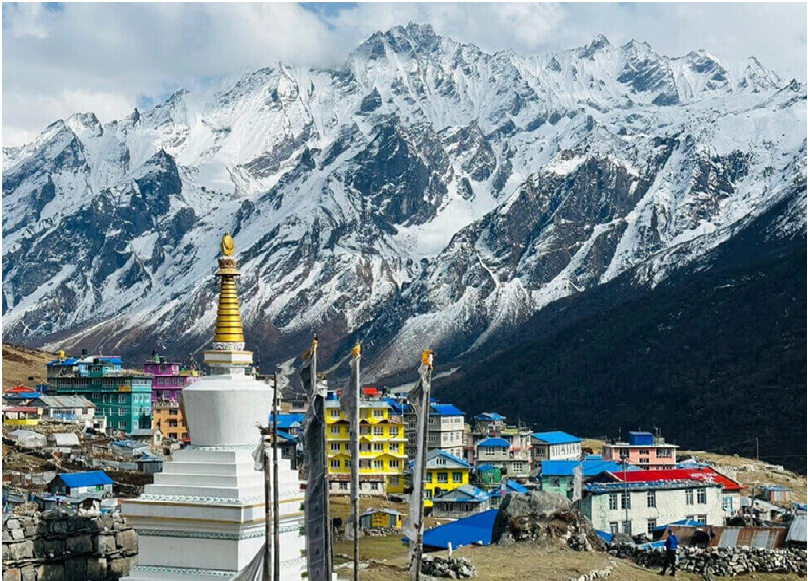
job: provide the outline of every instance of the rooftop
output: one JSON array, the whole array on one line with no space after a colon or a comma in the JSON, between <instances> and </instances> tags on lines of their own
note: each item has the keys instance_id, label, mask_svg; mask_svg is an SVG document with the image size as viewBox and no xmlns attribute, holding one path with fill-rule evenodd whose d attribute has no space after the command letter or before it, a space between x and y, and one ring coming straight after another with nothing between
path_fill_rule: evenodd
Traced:
<instances>
[{"instance_id":1,"label":"rooftop","mask_svg":"<svg viewBox=\"0 0 808 581\"><path fill-rule=\"evenodd\" d=\"M541 442L553 445L557 444L580 443L581 439L562 431L551 431L547 432L539 432L532 435L533 438Z\"/></svg>"},{"instance_id":2,"label":"rooftop","mask_svg":"<svg viewBox=\"0 0 808 581\"><path fill-rule=\"evenodd\" d=\"M628 483L620 482L596 483L586 484L585 487L587 491L594 494L613 493L618 493L626 490L631 491L658 490L673 489L673 490L680 489L697 488L719 486L718 484L714 483L701 482L692 480L670 480L668 481L636 482Z\"/></svg>"},{"instance_id":3,"label":"rooftop","mask_svg":"<svg viewBox=\"0 0 808 581\"><path fill-rule=\"evenodd\" d=\"M109 485L114 484L113 480L103 471L88 471L90 472L68 473L64 473L57 475L65 484L71 488L76 487L90 486Z\"/></svg>"},{"instance_id":4,"label":"rooftop","mask_svg":"<svg viewBox=\"0 0 808 581\"><path fill-rule=\"evenodd\" d=\"M731 491L740 491L743 487L737 482L717 472L711 468L679 468L677 469L655 470L643 470L628 472L625 475L625 481L632 482L671 481L680 480L694 480L712 484L719 484L724 490ZM622 472L617 472L609 471L616 480L623 481L624 476Z\"/></svg>"},{"instance_id":5,"label":"rooftop","mask_svg":"<svg viewBox=\"0 0 808 581\"><path fill-rule=\"evenodd\" d=\"M615 473L616 472L622 472L624 467L622 464L609 460L604 460L599 456L587 456L582 463L583 473L584 477L594 476L603 472ZM541 476L559 477L563 476L570 477L574 476L574 469L581 463L577 460L543 460L541 463ZM629 464L625 467L627 471L640 471L637 467Z\"/></svg>"},{"instance_id":6,"label":"rooftop","mask_svg":"<svg viewBox=\"0 0 808 581\"><path fill-rule=\"evenodd\" d=\"M462 416L466 414L460 410L452 404L446 404L432 403L431 406L431 415L448 416Z\"/></svg>"},{"instance_id":7,"label":"rooftop","mask_svg":"<svg viewBox=\"0 0 808 581\"><path fill-rule=\"evenodd\" d=\"M485 421L501 421L506 419L505 417L497 413L493 412L488 412L477 415L475 419Z\"/></svg>"},{"instance_id":8,"label":"rooftop","mask_svg":"<svg viewBox=\"0 0 808 581\"><path fill-rule=\"evenodd\" d=\"M487 438L478 443L478 447L488 448L489 447L501 447L508 448L510 445L507 440L500 438Z\"/></svg>"}]
</instances>

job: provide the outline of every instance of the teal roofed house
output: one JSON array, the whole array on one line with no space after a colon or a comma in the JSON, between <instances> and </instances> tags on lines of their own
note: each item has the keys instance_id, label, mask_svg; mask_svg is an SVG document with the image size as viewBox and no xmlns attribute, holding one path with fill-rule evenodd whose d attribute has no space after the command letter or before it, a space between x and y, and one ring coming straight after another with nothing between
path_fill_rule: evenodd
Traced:
<instances>
[{"instance_id":1,"label":"teal roofed house","mask_svg":"<svg viewBox=\"0 0 808 581\"><path fill-rule=\"evenodd\" d=\"M438 518L463 518L486 511L490 508L490 493L470 485L463 485L433 499L433 508L431 516Z\"/></svg>"},{"instance_id":2,"label":"teal roofed house","mask_svg":"<svg viewBox=\"0 0 808 581\"><path fill-rule=\"evenodd\" d=\"M120 356L88 356L84 350L81 358L66 358L62 352L57 359L46 364L49 385L53 386L53 393L58 396L78 395L87 398L95 407L95 417L105 416L107 421L107 431L130 433L136 429L152 429L152 377L144 374L130 374L123 371Z\"/></svg>"},{"instance_id":3,"label":"teal roofed house","mask_svg":"<svg viewBox=\"0 0 808 581\"><path fill-rule=\"evenodd\" d=\"M573 459L578 460L581 455L581 439L562 431L543 432L533 433L531 437L531 469L538 468L541 461L545 460L568 459Z\"/></svg>"},{"instance_id":4,"label":"teal roofed house","mask_svg":"<svg viewBox=\"0 0 808 581\"><path fill-rule=\"evenodd\" d=\"M577 460L546 460L541 462L541 471L538 478L542 490L571 498L574 484L574 469L581 462ZM623 472L623 464L608 460L603 460L600 455L592 455L585 458L582 464L583 479L591 478L605 471L612 472ZM629 465L625 468L629 471L640 470L635 466Z\"/></svg>"}]
</instances>

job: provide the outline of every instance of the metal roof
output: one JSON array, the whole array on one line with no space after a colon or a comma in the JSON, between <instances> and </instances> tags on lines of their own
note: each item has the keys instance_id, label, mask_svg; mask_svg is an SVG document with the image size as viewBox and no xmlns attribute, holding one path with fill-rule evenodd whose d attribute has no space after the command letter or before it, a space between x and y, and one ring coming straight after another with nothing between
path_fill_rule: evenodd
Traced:
<instances>
[{"instance_id":1,"label":"metal roof","mask_svg":"<svg viewBox=\"0 0 808 581\"><path fill-rule=\"evenodd\" d=\"M782 547L785 543L787 534L787 529L783 527L732 527L714 526L701 524L700 526L670 526L669 530L678 536L681 546L739 547L744 546L773 549Z\"/></svg>"},{"instance_id":2,"label":"metal roof","mask_svg":"<svg viewBox=\"0 0 808 581\"><path fill-rule=\"evenodd\" d=\"M502 447L506 448L511 447L507 440L500 438L488 438L481 441L478 445L478 447L485 447L483 448L492 447Z\"/></svg>"},{"instance_id":3,"label":"metal roof","mask_svg":"<svg viewBox=\"0 0 808 581\"><path fill-rule=\"evenodd\" d=\"M721 485L724 490L731 491L739 491L743 488L739 483L717 472L711 468L707 467L703 468L687 468L652 470L643 470L627 472L624 479L630 482L667 481L676 480L693 480L702 481L708 483L715 483ZM618 480L623 481L624 475L620 472L608 471Z\"/></svg>"},{"instance_id":4,"label":"metal roof","mask_svg":"<svg viewBox=\"0 0 808 581\"><path fill-rule=\"evenodd\" d=\"M77 434L70 432L66 432L64 433L56 433L52 434L52 436L56 446L79 446L80 442Z\"/></svg>"},{"instance_id":5,"label":"metal roof","mask_svg":"<svg viewBox=\"0 0 808 581\"><path fill-rule=\"evenodd\" d=\"M113 480L103 471L88 471L90 472L68 473L59 474L58 477L68 486L72 488L76 487L106 485L110 485L114 484Z\"/></svg>"},{"instance_id":6,"label":"metal roof","mask_svg":"<svg viewBox=\"0 0 808 581\"><path fill-rule=\"evenodd\" d=\"M504 420L506 418L498 413L492 412L488 412L477 415L475 418L479 420L490 421Z\"/></svg>"},{"instance_id":7,"label":"metal roof","mask_svg":"<svg viewBox=\"0 0 808 581\"><path fill-rule=\"evenodd\" d=\"M433 502L437 501L444 502L486 502L490 497L489 493L473 486L466 484L458 487L434 498Z\"/></svg>"},{"instance_id":8,"label":"metal roof","mask_svg":"<svg viewBox=\"0 0 808 581\"><path fill-rule=\"evenodd\" d=\"M431 406L431 415L450 416L462 416L466 414L460 410L452 404L446 404L432 403Z\"/></svg>"},{"instance_id":9,"label":"metal roof","mask_svg":"<svg viewBox=\"0 0 808 581\"><path fill-rule=\"evenodd\" d=\"M455 548L470 545L490 545L494 523L498 510L492 509L484 512L424 531L423 538L424 547L432 550L441 549L448 549L449 542Z\"/></svg>"},{"instance_id":10,"label":"metal roof","mask_svg":"<svg viewBox=\"0 0 808 581\"><path fill-rule=\"evenodd\" d=\"M786 539L786 542L796 542L805 544L808 540L806 537L806 533L807 515L803 514L800 514L795 517L790 526L788 532Z\"/></svg>"},{"instance_id":11,"label":"metal roof","mask_svg":"<svg viewBox=\"0 0 808 581\"><path fill-rule=\"evenodd\" d=\"M562 431L551 431L535 433L531 436L537 440L551 445L571 443L580 443L581 439Z\"/></svg>"},{"instance_id":12,"label":"metal roof","mask_svg":"<svg viewBox=\"0 0 808 581\"><path fill-rule=\"evenodd\" d=\"M485 463L476 467L477 470L482 472L493 471L497 469L496 467L489 463Z\"/></svg>"},{"instance_id":13,"label":"metal roof","mask_svg":"<svg viewBox=\"0 0 808 581\"><path fill-rule=\"evenodd\" d=\"M633 482L628 483L622 482L594 483L586 484L584 488L591 493L596 494L619 492L626 490L633 491L651 490L680 489L720 486L715 483L709 483L690 480L673 480L669 481Z\"/></svg>"},{"instance_id":14,"label":"metal roof","mask_svg":"<svg viewBox=\"0 0 808 581\"><path fill-rule=\"evenodd\" d=\"M305 418L305 414L299 413L287 413L289 414L278 413L277 424L278 429L288 430L288 429L301 426ZM273 419L273 414L270 414L269 419L270 425L272 425Z\"/></svg>"},{"instance_id":15,"label":"metal roof","mask_svg":"<svg viewBox=\"0 0 808 581\"><path fill-rule=\"evenodd\" d=\"M584 460L582 465L584 478L597 475L603 472L608 472L613 473L618 471L622 472L623 468L622 464L609 460L604 460L599 456L587 456ZM571 478L574 474L574 469L580 464L579 460L543 460L541 463L541 477L549 476L554 477L566 476ZM625 471L636 471L640 470L636 466L628 465Z\"/></svg>"},{"instance_id":16,"label":"metal roof","mask_svg":"<svg viewBox=\"0 0 808 581\"><path fill-rule=\"evenodd\" d=\"M449 453L438 449L434 449L429 451L426 459L428 468L433 468L438 467L437 465L432 467L428 466L430 462L437 459L438 457L442 457L461 466L466 468L470 468L470 464L467 462Z\"/></svg>"},{"instance_id":17,"label":"metal roof","mask_svg":"<svg viewBox=\"0 0 808 581\"><path fill-rule=\"evenodd\" d=\"M42 395L38 400L43 406L53 408L96 408L95 404L85 397L76 395L62 395L58 396L48 395Z\"/></svg>"}]
</instances>

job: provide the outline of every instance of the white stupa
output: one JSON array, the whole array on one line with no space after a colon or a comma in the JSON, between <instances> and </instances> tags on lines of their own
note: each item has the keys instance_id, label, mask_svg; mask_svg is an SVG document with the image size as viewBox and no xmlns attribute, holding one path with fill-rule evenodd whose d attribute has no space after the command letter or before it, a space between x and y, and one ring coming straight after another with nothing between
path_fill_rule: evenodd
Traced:
<instances>
[{"instance_id":1,"label":"white stupa","mask_svg":"<svg viewBox=\"0 0 808 581\"><path fill-rule=\"evenodd\" d=\"M250 562L263 545L265 528L264 473L255 470L252 455L260 437L256 424L266 425L271 409L272 387L245 372L252 366L252 353L244 350L244 340L236 288L237 267L232 238L227 233L222 241L222 255L219 259L220 294L213 349L205 352L205 360L212 373L182 390L184 410L192 444L174 453L138 499L124 501L122 511L139 535L138 565L127 579L135 581L210 579L229 579ZM280 563L282 580L301 580L305 567L302 506L304 495L289 460L279 460L280 534Z\"/></svg>"}]
</instances>

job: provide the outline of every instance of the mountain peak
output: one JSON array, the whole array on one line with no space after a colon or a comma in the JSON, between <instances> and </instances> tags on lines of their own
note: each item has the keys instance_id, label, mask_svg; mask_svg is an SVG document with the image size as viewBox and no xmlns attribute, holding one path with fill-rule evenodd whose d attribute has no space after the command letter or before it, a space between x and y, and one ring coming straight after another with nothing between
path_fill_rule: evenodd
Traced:
<instances>
[{"instance_id":1,"label":"mountain peak","mask_svg":"<svg viewBox=\"0 0 808 581\"><path fill-rule=\"evenodd\" d=\"M602 34L598 34L580 54L581 58L592 58L598 52L604 49L611 47L611 45L607 38Z\"/></svg>"},{"instance_id":2,"label":"mountain peak","mask_svg":"<svg viewBox=\"0 0 808 581\"><path fill-rule=\"evenodd\" d=\"M427 52L436 50L439 46L442 39L434 30L431 24L421 24L410 21L406 26L397 25L384 32L380 31L375 32L356 49L355 53L360 54L372 59L384 58L387 54L388 49L394 53L404 55L414 52Z\"/></svg>"}]
</instances>

